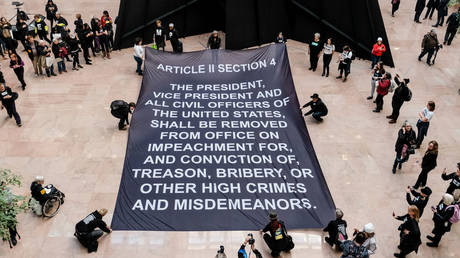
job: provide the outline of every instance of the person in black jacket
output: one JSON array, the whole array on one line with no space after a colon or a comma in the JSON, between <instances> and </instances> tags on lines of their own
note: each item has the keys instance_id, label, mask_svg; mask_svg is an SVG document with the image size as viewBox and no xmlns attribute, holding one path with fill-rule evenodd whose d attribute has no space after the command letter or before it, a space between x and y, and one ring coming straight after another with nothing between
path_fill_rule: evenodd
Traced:
<instances>
[{"instance_id":1,"label":"person in black jacket","mask_svg":"<svg viewBox=\"0 0 460 258\"><path fill-rule=\"evenodd\" d=\"M424 187L426 185L428 173L432 170L437 166L437 162L436 162L438 154L438 143L434 140L429 142L428 147L424 155L421 166L422 170L419 175L417 180L414 186L413 187L418 190L419 186L420 186Z\"/></svg>"},{"instance_id":2,"label":"person in black jacket","mask_svg":"<svg viewBox=\"0 0 460 258\"><path fill-rule=\"evenodd\" d=\"M66 19L64 17L63 18L59 12L56 12L56 33L60 33L61 34L61 38L66 38L68 33L67 27L68 23Z\"/></svg>"},{"instance_id":3,"label":"person in black jacket","mask_svg":"<svg viewBox=\"0 0 460 258\"><path fill-rule=\"evenodd\" d=\"M424 20L428 18L428 15L431 21L434 11L439 4L439 0L429 0L426 6L427 7L427 11L425 15Z\"/></svg>"},{"instance_id":4,"label":"person in black jacket","mask_svg":"<svg viewBox=\"0 0 460 258\"><path fill-rule=\"evenodd\" d=\"M313 72L316 71L317 65L323 46L320 41L320 35L319 33L315 33L314 36L314 38L309 44L308 54L310 55L310 66L309 70L313 70Z\"/></svg>"},{"instance_id":5,"label":"person in black jacket","mask_svg":"<svg viewBox=\"0 0 460 258\"><path fill-rule=\"evenodd\" d=\"M16 36L17 36L17 40L20 40L25 50L26 48L26 37L28 33L28 27L27 23L24 20L20 18L16 24L17 31Z\"/></svg>"},{"instance_id":6,"label":"person in black jacket","mask_svg":"<svg viewBox=\"0 0 460 258\"><path fill-rule=\"evenodd\" d=\"M400 232L400 243L397 249L400 249L400 253L395 253L394 256L397 257L404 257L415 250L416 254L421 243L421 235L418 223L420 216L418 208L414 205L410 205L408 209L408 214L401 216L395 216L394 211L392 216L396 219L404 222L397 228Z\"/></svg>"},{"instance_id":7,"label":"person in black jacket","mask_svg":"<svg viewBox=\"0 0 460 258\"><path fill-rule=\"evenodd\" d=\"M418 0L416 1L415 12L414 21L417 23L422 23L419 20L420 16L422 13L425 7L426 0Z\"/></svg>"},{"instance_id":8,"label":"person in black jacket","mask_svg":"<svg viewBox=\"0 0 460 258\"><path fill-rule=\"evenodd\" d=\"M109 233L113 232L102 219L107 213L107 209L103 208L104 209L97 210L93 212L87 216L82 220L76 224L75 228L75 232L74 236L78 239L81 244L88 249L88 253L97 251L98 245L97 241L103 234L103 232ZM101 230L94 230L98 228Z\"/></svg>"},{"instance_id":9,"label":"person in black jacket","mask_svg":"<svg viewBox=\"0 0 460 258\"><path fill-rule=\"evenodd\" d=\"M85 23L81 32L81 36L79 36L79 37L83 51L84 58L87 65L92 65L92 60L90 59L89 48L91 48L94 57L95 55L95 50L93 45L94 35L90 27L87 23Z\"/></svg>"},{"instance_id":10,"label":"person in black jacket","mask_svg":"<svg viewBox=\"0 0 460 258\"><path fill-rule=\"evenodd\" d=\"M29 35L27 39L26 51L32 63L34 69L35 75L36 76L43 74L42 66L39 65L40 54L38 50L39 50L39 42L35 40L33 36Z\"/></svg>"},{"instance_id":11,"label":"person in black jacket","mask_svg":"<svg viewBox=\"0 0 460 258\"><path fill-rule=\"evenodd\" d=\"M434 228L431 233L435 236L428 235L427 238L433 242L427 242L427 246L432 247L438 247L440 241L442 237L445 233L450 231L452 223L448 220L454 215L454 207L450 205L454 204L454 199L452 195L445 193L442 200L436 208L432 206L433 216Z\"/></svg>"},{"instance_id":12,"label":"person in black jacket","mask_svg":"<svg viewBox=\"0 0 460 258\"><path fill-rule=\"evenodd\" d=\"M48 42L49 43L51 43L50 39L48 37L48 27L45 22L41 17L41 16L37 14L37 15L34 16L34 19L35 33L39 36L40 40L44 40Z\"/></svg>"},{"instance_id":13,"label":"person in black jacket","mask_svg":"<svg viewBox=\"0 0 460 258\"><path fill-rule=\"evenodd\" d=\"M455 14L455 12L450 15L446 22L447 26L443 44L451 45L452 41L454 38L457 32L458 28L460 24L460 6L458 10Z\"/></svg>"},{"instance_id":14,"label":"person in black jacket","mask_svg":"<svg viewBox=\"0 0 460 258\"><path fill-rule=\"evenodd\" d=\"M328 114L328 110L326 106L323 102L319 97L319 95L315 93L311 96L312 100L304 105L303 105L301 109L305 108L309 106L311 107L311 110L307 112L304 116L308 116L308 115L312 114L312 117L318 121L323 121L323 120L322 116L326 116Z\"/></svg>"},{"instance_id":15,"label":"person in black jacket","mask_svg":"<svg viewBox=\"0 0 460 258\"><path fill-rule=\"evenodd\" d=\"M53 23L56 19L56 14L58 10L58 8L55 3L51 0L48 0L47 5L46 3L45 9L47 17L46 18L50 21L50 25L51 29L53 27Z\"/></svg>"},{"instance_id":16,"label":"person in black jacket","mask_svg":"<svg viewBox=\"0 0 460 258\"><path fill-rule=\"evenodd\" d=\"M19 55L15 53L12 53L10 56L10 68L12 68L17 77L21 84L22 89L25 90L26 86L26 84L24 80L24 63Z\"/></svg>"},{"instance_id":17,"label":"person in black jacket","mask_svg":"<svg viewBox=\"0 0 460 258\"><path fill-rule=\"evenodd\" d=\"M255 257L256 258L262 258L262 254L255 248L255 241L251 233L246 238L245 240L238 251L238 258L246 258L248 257L247 253L245 249L246 246L249 242L249 244L251 248L251 252L254 253ZM215 256L218 257L218 255Z\"/></svg>"},{"instance_id":18,"label":"person in black jacket","mask_svg":"<svg viewBox=\"0 0 460 258\"><path fill-rule=\"evenodd\" d=\"M290 251L293 247L288 239L287 232L285 225L283 221L278 220L277 215L274 211L269 214L270 222L262 229L260 231L261 234L268 231L270 232L270 234L266 233L263 235L264 240L271 251L271 255L274 257L278 257L282 251L286 251L286 252Z\"/></svg>"},{"instance_id":19,"label":"person in black jacket","mask_svg":"<svg viewBox=\"0 0 460 258\"><path fill-rule=\"evenodd\" d=\"M395 146L396 158L395 158L392 170L393 174L397 173L396 172L396 167L399 165L398 169L402 169L402 163L408 161L410 155L413 150L411 146L415 143L416 135L410 124L406 121L398 132L398 137Z\"/></svg>"},{"instance_id":20,"label":"person in black jacket","mask_svg":"<svg viewBox=\"0 0 460 258\"><path fill-rule=\"evenodd\" d=\"M2 72L1 71L0 69L0 84L5 83L5 80Z\"/></svg>"},{"instance_id":21,"label":"person in black jacket","mask_svg":"<svg viewBox=\"0 0 460 258\"><path fill-rule=\"evenodd\" d=\"M335 243L336 247L336 248L340 249L340 246L342 242L348 239L348 236L346 232L347 227L347 223L346 221L341 218L343 218L343 214L342 210L338 209L337 208L335 212L336 218L336 220L330 221L327 226L323 229L324 232L328 232L329 236L330 237L325 237L325 241L332 247Z\"/></svg>"},{"instance_id":22,"label":"person in black jacket","mask_svg":"<svg viewBox=\"0 0 460 258\"><path fill-rule=\"evenodd\" d=\"M278 35L275 40L275 43L286 43L287 40L285 38L282 32L279 32Z\"/></svg>"},{"instance_id":23,"label":"person in black jacket","mask_svg":"<svg viewBox=\"0 0 460 258\"><path fill-rule=\"evenodd\" d=\"M437 23L434 25L431 26L434 27L442 26L444 22L444 17L447 16L448 12L448 6L447 6L450 0L440 0L438 5L436 9L437 9Z\"/></svg>"},{"instance_id":24,"label":"person in black jacket","mask_svg":"<svg viewBox=\"0 0 460 258\"><path fill-rule=\"evenodd\" d=\"M0 93L1 109L6 108L8 116L11 118L14 117L15 120L18 127L22 127L21 119L17 111L16 110L15 102L15 98L17 98L17 93L13 93L10 87L7 87L4 83L0 83Z\"/></svg>"},{"instance_id":25,"label":"person in black jacket","mask_svg":"<svg viewBox=\"0 0 460 258\"><path fill-rule=\"evenodd\" d=\"M79 46L80 41L79 40L76 36L72 34L67 42L67 43L69 46L69 51L73 59L73 66L72 70L77 70L78 72L78 68L82 68L84 67L80 65L79 58L80 47Z\"/></svg>"},{"instance_id":26,"label":"person in black jacket","mask_svg":"<svg viewBox=\"0 0 460 258\"><path fill-rule=\"evenodd\" d=\"M210 36L208 40L207 47L211 49L219 49L221 44L221 40L218 35L218 33L217 31L213 31L213 32Z\"/></svg>"},{"instance_id":27,"label":"person in black jacket","mask_svg":"<svg viewBox=\"0 0 460 258\"><path fill-rule=\"evenodd\" d=\"M180 48L179 34L175 28L173 23L170 23L169 25L169 29L167 37L168 40L170 40L173 50L173 52L182 52Z\"/></svg>"},{"instance_id":28,"label":"person in black jacket","mask_svg":"<svg viewBox=\"0 0 460 258\"><path fill-rule=\"evenodd\" d=\"M442 174L442 178L444 181L451 180L450 184L446 191L446 193L451 194L457 189L460 189L460 162L458 163L457 164L457 171L449 174L448 176L446 173L446 168L444 168Z\"/></svg>"},{"instance_id":29,"label":"person in black jacket","mask_svg":"<svg viewBox=\"0 0 460 258\"><path fill-rule=\"evenodd\" d=\"M406 199L409 205L415 205L418 209L421 217L426 206L429 200L429 196L430 196L432 192L430 188L426 186L421 189L420 193L415 190L409 186L406 190ZM411 197L411 193L414 197L412 200Z\"/></svg>"},{"instance_id":30,"label":"person in black jacket","mask_svg":"<svg viewBox=\"0 0 460 258\"><path fill-rule=\"evenodd\" d=\"M111 110L111 114L115 117L120 119L118 126L119 130L127 130L126 125L129 125L129 114L132 114L136 106L136 104L132 102L128 104L128 103L122 100L116 100L112 102L110 106Z\"/></svg>"},{"instance_id":31,"label":"person in black jacket","mask_svg":"<svg viewBox=\"0 0 460 258\"><path fill-rule=\"evenodd\" d=\"M81 41L82 37L83 27L84 23L81 17L81 14L76 14L75 18L77 19L74 21L75 29L75 33Z\"/></svg>"},{"instance_id":32,"label":"person in black jacket","mask_svg":"<svg viewBox=\"0 0 460 258\"><path fill-rule=\"evenodd\" d=\"M165 30L162 26L161 20L157 20L156 23L154 30L154 41L156 45L158 50L159 50L161 47L164 52L165 48L165 38L166 34Z\"/></svg>"},{"instance_id":33,"label":"person in black jacket","mask_svg":"<svg viewBox=\"0 0 460 258\"><path fill-rule=\"evenodd\" d=\"M392 110L393 108L392 114L386 117L388 119L392 119L388 122L391 124L396 123L400 113L400 110L404 102L408 99L409 95L409 90L407 86L410 81L409 79L405 79L401 81L399 76L397 73L394 79L395 82L398 86L394 91L392 99Z\"/></svg>"},{"instance_id":34,"label":"person in black jacket","mask_svg":"<svg viewBox=\"0 0 460 258\"><path fill-rule=\"evenodd\" d=\"M65 55L64 51L66 51L64 45L66 43L61 42L60 43L58 39L54 39L53 43L51 47L53 54L57 63L59 75L60 74L63 72L67 72L65 62Z\"/></svg>"}]
</instances>

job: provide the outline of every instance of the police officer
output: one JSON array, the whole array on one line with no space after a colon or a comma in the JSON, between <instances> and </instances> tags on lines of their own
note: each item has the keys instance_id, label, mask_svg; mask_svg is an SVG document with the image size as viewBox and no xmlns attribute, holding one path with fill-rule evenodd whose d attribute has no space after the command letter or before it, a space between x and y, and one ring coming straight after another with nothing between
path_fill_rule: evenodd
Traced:
<instances>
[{"instance_id":1,"label":"police officer","mask_svg":"<svg viewBox=\"0 0 460 258\"><path fill-rule=\"evenodd\" d=\"M451 194L457 189L460 189L460 162L458 163L457 164L457 171L452 173L448 175L446 173L446 169L445 167L442 174L442 178L444 181L451 180L451 182L447 190L446 189L446 193Z\"/></svg>"},{"instance_id":2,"label":"police officer","mask_svg":"<svg viewBox=\"0 0 460 258\"><path fill-rule=\"evenodd\" d=\"M304 116L308 116L308 115L312 114L312 117L318 121L323 121L322 116L326 116L328 114L328 110L326 106L319 97L320 96L316 93L311 96L312 100L304 105L301 109L305 108L309 106L311 107L311 110L307 112Z\"/></svg>"},{"instance_id":3,"label":"police officer","mask_svg":"<svg viewBox=\"0 0 460 258\"><path fill-rule=\"evenodd\" d=\"M103 208L93 212L87 216L82 220L76 224L75 228L75 232L74 236L78 239L80 243L88 249L88 253L97 252L98 244L97 240L103 235L103 232L109 233L113 232L101 218L107 214L107 209ZM101 230L94 230L98 228Z\"/></svg>"},{"instance_id":4,"label":"police officer","mask_svg":"<svg viewBox=\"0 0 460 258\"><path fill-rule=\"evenodd\" d=\"M8 116L11 118L14 117L15 120L18 127L22 127L21 119L16 109L15 105L15 101L17 97L18 96L16 92L12 92L11 88L6 86L5 84L0 82L0 93L1 109L6 108Z\"/></svg>"},{"instance_id":5,"label":"police officer","mask_svg":"<svg viewBox=\"0 0 460 258\"><path fill-rule=\"evenodd\" d=\"M422 188L420 193L415 190L409 186L406 190L406 199L409 205L415 205L418 209L420 213L420 217L422 216L424 209L426 206L429 200L429 196L430 196L432 192L430 188L426 187ZM411 193L414 197L412 200L411 195Z\"/></svg>"},{"instance_id":6,"label":"police officer","mask_svg":"<svg viewBox=\"0 0 460 258\"><path fill-rule=\"evenodd\" d=\"M447 20L446 23L448 25L446 31L443 44L451 45L451 43L457 32L457 30L460 24L460 8L459 6L458 12L454 13L451 14Z\"/></svg>"},{"instance_id":7,"label":"police officer","mask_svg":"<svg viewBox=\"0 0 460 258\"><path fill-rule=\"evenodd\" d=\"M428 53L427 61L426 63L430 66L432 65L431 60L432 57L436 49L438 48L439 44L436 33L434 29L433 28L430 32L425 35L422 41L421 47L422 51L418 58L419 62L424 55Z\"/></svg>"},{"instance_id":8,"label":"police officer","mask_svg":"<svg viewBox=\"0 0 460 258\"><path fill-rule=\"evenodd\" d=\"M119 130L127 130L126 125L129 125L129 122L128 117L130 113L132 114L136 106L136 104L132 102L128 104L128 103L122 100L116 100L111 103L110 109L111 107L111 114L115 117L120 119L118 126Z\"/></svg>"},{"instance_id":9,"label":"police officer","mask_svg":"<svg viewBox=\"0 0 460 258\"><path fill-rule=\"evenodd\" d=\"M211 49L219 49L221 44L221 40L218 35L218 32L214 30L212 34L210 36L208 40L207 47Z\"/></svg>"}]
</instances>

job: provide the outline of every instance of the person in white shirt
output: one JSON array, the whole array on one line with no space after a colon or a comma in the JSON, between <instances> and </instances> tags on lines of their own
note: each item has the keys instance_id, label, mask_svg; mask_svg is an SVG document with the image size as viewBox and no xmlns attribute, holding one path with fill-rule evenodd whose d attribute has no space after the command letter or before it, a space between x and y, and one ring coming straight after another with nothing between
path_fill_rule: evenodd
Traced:
<instances>
[{"instance_id":1,"label":"person in white shirt","mask_svg":"<svg viewBox=\"0 0 460 258\"><path fill-rule=\"evenodd\" d=\"M352 59L352 54L351 50L349 46L344 46L343 49L343 51L338 62L339 62L339 66L338 68L340 72L340 75L335 78L340 79L342 78L342 75L345 71L345 76L343 80L344 83L347 79L348 74L349 76Z\"/></svg>"},{"instance_id":2,"label":"person in white shirt","mask_svg":"<svg viewBox=\"0 0 460 258\"><path fill-rule=\"evenodd\" d=\"M142 70L142 66L144 54L144 48L142 45L142 39L138 38L136 38L134 48L134 58L137 63L137 67L136 72L137 73L142 76L143 74Z\"/></svg>"},{"instance_id":3,"label":"person in white shirt","mask_svg":"<svg viewBox=\"0 0 460 258\"><path fill-rule=\"evenodd\" d=\"M324 76L328 77L329 75L329 65L331 61L333 55L335 51L335 46L336 45L332 44L332 38L328 38L326 43L324 43L323 50L323 69L322 76Z\"/></svg>"},{"instance_id":4,"label":"person in white shirt","mask_svg":"<svg viewBox=\"0 0 460 258\"><path fill-rule=\"evenodd\" d=\"M371 223L367 223L364 227L363 231L360 231L357 229L354 230L354 235L358 234L360 232L364 233L366 238L365 242L361 245L364 247L366 247L369 255L375 254L376 252L377 247L376 246L376 241L374 229L374 225Z\"/></svg>"},{"instance_id":5,"label":"person in white shirt","mask_svg":"<svg viewBox=\"0 0 460 258\"><path fill-rule=\"evenodd\" d=\"M432 118L434 114L435 106L435 102L433 101L429 101L427 105L423 110L423 111L419 113L419 119L416 125L418 130L416 144L416 149L419 149L422 142L427 133L429 127L430 121Z\"/></svg>"}]
</instances>

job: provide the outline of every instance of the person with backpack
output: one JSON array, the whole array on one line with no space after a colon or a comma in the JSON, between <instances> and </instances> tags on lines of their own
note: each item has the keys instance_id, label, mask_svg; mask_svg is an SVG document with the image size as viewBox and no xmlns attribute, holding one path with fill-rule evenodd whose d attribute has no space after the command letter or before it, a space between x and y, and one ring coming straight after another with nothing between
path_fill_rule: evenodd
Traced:
<instances>
[{"instance_id":1,"label":"person with backpack","mask_svg":"<svg viewBox=\"0 0 460 258\"><path fill-rule=\"evenodd\" d=\"M430 188L426 186L421 189L420 193L418 192L414 189L409 186L406 190L406 199L409 205L415 205L418 209L421 217L426 206L429 200L429 196L430 196L432 192ZM414 197L412 200L411 195L411 193Z\"/></svg>"},{"instance_id":2,"label":"person with backpack","mask_svg":"<svg viewBox=\"0 0 460 258\"><path fill-rule=\"evenodd\" d=\"M408 208L408 213L403 216L395 216L393 211L393 217L398 220L403 221L403 223L397 228L400 232L400 243L397 248L400 249L400 253L394 253L394 256L397 257L402 258L414 251L417 253L418 249L421 244L421 235L418 223L419 223L420 214L418 208L414 205L410 205Z\"/></svg>"},{"instance_id":3,"label":"person with backpack","mask_svg":"<svg viewBox=\"0 0 460 258\"><path fill-rule=\"evenodd\" d=\"M270 221L264 228L259 231L263 236L264 240L271 251L271 255L274 257L278 257L282 251L289 252L294 246L294 242L293 244L292 239L288 234L287 236L287 231L284 222L280 220L278 220L277 215L274 211L269 214ZM270 232L270 234L266 233L262 234L265 232Z\"/></svg>"},{"instance_id":4,"label":"person with backpack","mask_svg":"<svg viewBox=\"0 0 460 258\"><path fill-rule=\"evenodd\" d=\"M441 202L439 203L437 207L432 206L434 227L432 231L433 236L428 234L427 238L432 242L427 242L427 246L432 247L438 247L440 241L442 237L445 233L450 232L452 224L458 222L459 218L459 212L458 205L454 205L454 197L450 194L446 193L443 197Z\"/></svg>"},{"instance_id":5,"label":"person with backpack","mask_svg":"<svg viewBox=\"0 0 460 258\"><path fill-rule=\"evenodd\" d=\"M419 113L419 119L416 124L418 131L416 142L416 146L415 149L419 149L424 139L424 138L427 134L430 123L431 120L434 114L434 111L436 106L434 101L428 101L427 105L423 110L423 111Z\"/></svg>"},{"instance_id":6,"label":"person with backpack","mask_svg":"<svg viewBox=\"0 0 460 258\"><path fill-rule=\"evenodd\" d=\"M446 172L446 168L444 168L442 174L442 178L444 181L451 180L451 181L448 188L447 187L446 193L451 194L457 189L460 189L460 162L458 163L457 164L457 171L449 174L447 176Z\"/></svg>"},{"instance_id":7,"label":"person with backpack","mask_svg":"<svg viewBox=\"0 0 460 258\"><path fill-rule=\"evenodd\" d=\"M343 214L342 210L341 210L337 208L335 212L336 218L336 219L329 222L327 226L323 229L324 232L328 232L329 236L330 237L325 237L325 241L332 247L335 245L337 249L340 249L340 245L341 245L343 241L348 240L348 236L346 231L347 227L347 223L346 221L342 219L344 214Z\"/></svg>"},{"instance_id":8,"label":"person with backpack","mask_svg":"<svg viewBox=\"0 0 460 258\"><path fill-rule=\"evenodd\" d=\"M414 186L414 190L419 188L419 186L425 187L427 181L428 173L432 170L437 166L438 148L438 143L434 140L429 142L428 147L423 157L421 166L422 170L420 173L418 178Z\"/></svg>"},{"instance_id":9,"label":"person with backpack","mask_svg":"<svg viewBox=\"0 0 460 258\"><path fill-rule=\"evenodd\" d=\"M111 113L113 116L120 119L118 126L119 130L127 130L126 125L129 125L129 120L128 118L129 114L132 114L136 106L135 102L128 103L122 100L115 100L110 104Z\"/></svg>"},{"instance_id":10,"label":"person with backpack","mask_svg":"<svg viewBox=\"0 0 460 258\"><path fill-rule=\"evenodd\" d=\"M456 34L460 24L460 6L458 10L458 11L451 14L447 20L446 22L447 26L443 44L446 45L451 45L452 42Z\"/></svg>"},{"instance_id":11,"label":"person with backpack","mask_svg":"<svg viewBox=\"0 0 460 258\"><path fill-rule=\"evenodd\" d=\"M410 80L406 78L403 80L401 80L399 75L397 73L394 78L394 82L398 85L394 91L392 99L392 114L385 118L390 119L389 123L391 124L396 123L400 113L400 110L402 106L405 101L410 101L412 97L412 93L408 86L407 86L410 81Z\"/></svg>"},{"instance_id":12,"label":"person with backpack","mask_svg":"<svg viewBox=\"0 0 460 258\"><path fill-rule=\"evenodd\" d=\"M343 51L338 62L339 62L339 64L338 69L340 73L339 76L336 77L336 79L340 79L342 78L342 74L345 73L345 75L343 81L344 82L346 82L347 78L347 77L350 73L350 70L353 57L353 54L350 47L348 46L344 46L343 49Z\"/></svg>"},{"instance_id":13,"label":"person with backpack","mask_svg":"<svg viewBox=\"0 0 460 258\"><path fill-rule=\"evenodd\" d=\"M383 78L378 81L377 93L376 102L376 108L372 111L378 113L383 109L384 100L383 102L384 95L385 96L388 94L390 86L391 86L391 74L388 72L386 72Z\"/></svg>"},{"instance_id":14,"label":"person with backpack","mask_svg":"<svg viewBox=\"0 0 460 258\"><path fill-rule=\"evenodd\" d=\"M341 247L343 251L341 258L369 258L369 254L367 248L363 246L363 244L366 238L363 232L358 232L356 236L353 241L351 240L347 240L342 243Z\"/></svg>"},{"instance_id":15,"label":"person with backpack","mask_svg":"<svg viewBox=\"0 0 460 258\"><path fill-rule=\"evenodd\" d=\"M103 208L93 212L77 223L75 227L75 231L74 235L82 245L88 249L88 253L96 252L98 248L98 239L102 236L104 232L109 233L113 232L102 219L107 213L107 209ZM96 230L97 227L101 230Z\"/></svg>"},{"instance_id":16,"label":"person with backpack","mask_svg":"<svg viewBox=\"0 0 460 258\"><path fill-rule=\"evenodd\" d=\"M415 144L416 134L412 128L411 124L406 121L398 132L398 137L395 146L396 157L395 158L392 170L393 174L397 173L396 172L396 168L398 165L398 169L402 169L402 163L407 162L411 154L414 154L414 149L412 149L412 145Z\"/></svg>"},{"instance_id":17,"label":"person with backpack","mask_svg":"<svg viewBox=\"0 0 460 258\"><path fill-rule=\"evenodd\" d=\"M18 127L22 127L21 119L17 111L16 110L15 101L18 97L17 93L12 91L11 88L6 86L4 82L0 84L0 95L1 109L5 108L9 117L10 118L14 117L15 120Z\"/></svg>"}]
</instances>

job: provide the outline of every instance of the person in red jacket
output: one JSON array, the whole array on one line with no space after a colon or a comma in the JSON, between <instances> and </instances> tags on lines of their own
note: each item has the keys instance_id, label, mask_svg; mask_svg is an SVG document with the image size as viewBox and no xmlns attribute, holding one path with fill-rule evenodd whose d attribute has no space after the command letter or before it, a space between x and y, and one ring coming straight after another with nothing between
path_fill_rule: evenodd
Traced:
<instances>
[{"instance_id":1,"label":"person in red jacket","mask_svg":"<svg viewBox=\"0 0 460 258\"><path fill-rule=\"evenodd\" d=\"M391 74L387 72L383 78L378 82L376 102L376 109L372 111L375 112L380 112L383 108L383 97L388 94L389 88L391 84Z\"/></svg>"},{"instance_id":2,"label":"person in red jacket","mask_svg":"<svg viewBox=\"0 0 460 258\"><path fill-rule=\"evenodd\" d=\"M386 52L386 46L382 43L382 39L380 36L377 40L377 44L376 42L373 46L371 57L372 61L372 64L371 69L373 69L378 62L381 61L382 54Z\"/></svg>"}]
</instances>

